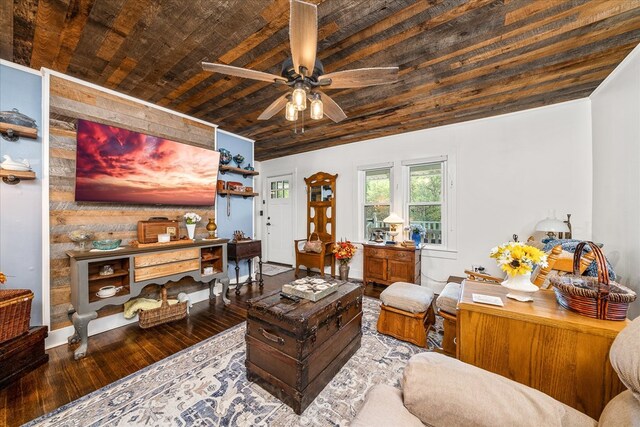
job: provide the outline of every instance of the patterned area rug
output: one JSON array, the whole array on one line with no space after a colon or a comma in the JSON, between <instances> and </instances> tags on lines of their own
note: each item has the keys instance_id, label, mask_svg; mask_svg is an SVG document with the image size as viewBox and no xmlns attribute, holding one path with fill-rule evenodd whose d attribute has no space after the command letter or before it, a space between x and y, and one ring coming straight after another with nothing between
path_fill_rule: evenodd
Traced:
<instances>
[{"instance_id":1,"label":"patterned area rug","mask_svg":"<svg viewBox=\"0 0 640 427\"><path fill-rule=\"evenodd\" d=\"M369 388L378 383L386 383L399 388L403 370L408 359L425 349L377 333L376 324L379 312L379 301L365 296L363 304L363 334L361 347L300 417L291 409L257 385L247 381L245 374L245 323L237 326L66 405L27 424L34 426L192 426L344 426L355 417ZM440 335L432 331L428 338L430 349L440 344Z\"/></svg>"},{"instance_id":2,"label":"patterned area rug","mask_svg":"<svg viewBox=\"0 0 640 427\"><path fill-rule=\"evenodd\" d=\"M293 268L285 266L276 265L270 264L263 264L262 270L262 274L266 276L273 276L292 270Z\"/></svg>"}]
</instances>

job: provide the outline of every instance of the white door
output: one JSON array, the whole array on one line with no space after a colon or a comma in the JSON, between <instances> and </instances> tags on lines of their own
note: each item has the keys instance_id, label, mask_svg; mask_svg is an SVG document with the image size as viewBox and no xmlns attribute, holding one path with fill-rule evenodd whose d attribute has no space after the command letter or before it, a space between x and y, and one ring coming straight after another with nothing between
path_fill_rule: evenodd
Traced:
<instances>
[{"instance_id":1,"label":"white door","mask_svg":"<svg viewBox=\"0 0 640 427\"><path fill-rule=\"evenodd\" d=\"M277 176L267 178L267 189L266 193L267 199L266 236L267 244L267 261L291 265L293 264L293 235L292 206L293 185L292 174Z\"/></svg>"}]
</instances>

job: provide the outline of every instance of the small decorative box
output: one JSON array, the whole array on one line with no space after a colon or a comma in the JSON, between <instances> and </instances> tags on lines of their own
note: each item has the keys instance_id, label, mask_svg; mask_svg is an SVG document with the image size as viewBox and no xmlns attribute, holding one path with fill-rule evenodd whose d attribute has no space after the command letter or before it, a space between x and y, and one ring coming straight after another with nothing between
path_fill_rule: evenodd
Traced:
<instances>
[{"instance_id":1,"label":"small decorative box","mask_svg":"<svg viewBox=\"0 0 640 427\"><path fill-rule=\"evenodd\" d=\"M302 278L282 286L282 292L286 294L295 296L316 302L334 292L337 291L339 286L346 282L338 280L326 280L318 278Z\"/></svg>"}]
</instances>

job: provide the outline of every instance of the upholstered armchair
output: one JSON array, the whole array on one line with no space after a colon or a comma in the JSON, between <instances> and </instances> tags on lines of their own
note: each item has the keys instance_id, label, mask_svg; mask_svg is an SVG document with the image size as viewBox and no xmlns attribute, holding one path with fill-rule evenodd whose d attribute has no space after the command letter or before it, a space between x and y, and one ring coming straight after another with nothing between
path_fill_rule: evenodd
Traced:
<instances>
[{"instance_id":1,"label":"upholstered armchair","mask_svg":"<svg viewBox=\"0 0 640 427\"><path fill-rule=\"evenodd\" d=\"M610 362L627 390L614 397L606 406L597 421L539 391L498 375L435 352L417 354L410 359L403 375L402 391L387 385L377 385L370 390L360 411L351 427L411 426L574 426L587 427L640 426L640 318L637 318L618 334L610 350Z\"/></svg>"}]
</instances>

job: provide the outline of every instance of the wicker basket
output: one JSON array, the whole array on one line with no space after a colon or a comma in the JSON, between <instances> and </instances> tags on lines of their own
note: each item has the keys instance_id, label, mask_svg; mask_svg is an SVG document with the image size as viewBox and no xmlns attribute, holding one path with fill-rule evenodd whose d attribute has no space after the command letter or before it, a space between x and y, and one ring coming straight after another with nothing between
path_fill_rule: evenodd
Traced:
<instances>
[{"instance_id":1,"label":"wicker basket","mask_svg":"<svg viewBox=\"0 0 640 427\"><path fill-rule=\"evenodd\" d=\"M140 310L139 315L139 326L144 329L153 327L162 324L186 318L188 301L180 302L170 305L167 300L167 292L165 287L163 286L161 291L162 295L162 304L160 307L148 310Z\"/></svg>"},{"instance_id":2,"label":"wicker basket","mask_svg":"<svg viewBox=\"0 0 640 427\"><path fill-rule=\"evenodd\" d=\"M624 286L615 282L610 282L609 273L604 255L598 246L591 242L581 242L576 247L573 262L573 274L569 275L553 277L550 279L555 291L557 301L561 306L585 316L605 320L621 321L626 319L629 304L637 298L635 292ZM582 252L586 245L590 246L594 254L597 265L598 277L591 277L581 276L579 271Z\"/></svg>"},{"instance_id":3,"label":"wicker basket","mask_svg":"<svg viewBox=\"0 0 640 427\"><path fill-rule=\"evenodd\" d=\"M31 305L34 294L29 290L20 289L18 290L0 290L0 343L7 341L28 332L30 321Z\"/></svg>"}]
</instances>

